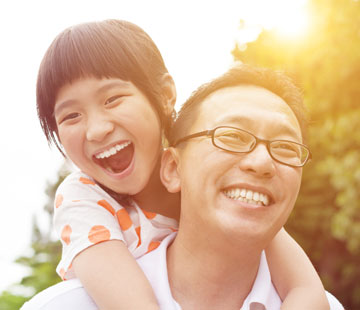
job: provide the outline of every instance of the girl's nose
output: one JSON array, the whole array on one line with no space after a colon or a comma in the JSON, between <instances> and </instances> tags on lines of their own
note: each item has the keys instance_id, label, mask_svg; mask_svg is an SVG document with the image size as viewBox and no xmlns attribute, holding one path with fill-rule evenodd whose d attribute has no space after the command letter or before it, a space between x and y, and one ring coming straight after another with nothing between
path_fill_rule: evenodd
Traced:
<instances>
[{"instance_id":1,"label":"girl's nose","mask_svg":"<svg viewBox=\"0 0 360 310\"><path fill-rule=\"evenodd\" d=\"M99 117L95 117L87 122L87 128L86 137L88 141L94 141L99 142L103 140L106 136L114 130L114 124L110 121Z\"/></svg>"},{"instance_id":2,"label":"girl's nose","mask_svg":"<svg viewBox=\"0 0 360 310\"><path fill-rule=\"evenodd\" d=\"M242 155L239 161L240 162L239 167L243 170L249 173L262 177L270 177L274 176L275 172L275 163L269 153L265 144L260 143L249 153L242 154Z\"/></svg>"}]
</instances>

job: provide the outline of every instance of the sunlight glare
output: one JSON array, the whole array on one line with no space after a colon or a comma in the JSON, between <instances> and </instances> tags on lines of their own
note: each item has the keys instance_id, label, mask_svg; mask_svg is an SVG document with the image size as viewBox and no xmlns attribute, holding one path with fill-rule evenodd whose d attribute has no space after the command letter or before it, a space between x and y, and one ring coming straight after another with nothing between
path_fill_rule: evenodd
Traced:
<instances>
[{"instance_id":1,"label":"sunlight glare","mask_svg":"<svg viewBox=\"0 0 360 310\"><path fill-rule=\"evenodd\" d=\"M307 8L308 0L274 0L270 1L266 0L255 0L246 2L245 11L243 15L244 23L240 28L240 33L237 40L242 43L246 43L256 40L257 36L255 34L261 32L261 29L272 31L278 35L287 39L294 39L305 34L309 25L309 18Z\"/></svg>"},{"instance_id":2,"label":"sunlight glare","mask_svg":"<svg viewBox=\"0 0 360 310\"><path fill-rule=\"evenodd\" d=\"M297 37L302 35L306 32L308 25L308 13L306 10L306 0L289 1L283 0L278 0L276 5L279 7L275 10L273 15L269 21L269 30L273 30L280 35L288 38L292 38Z\"/></svg>"}]
</instances>

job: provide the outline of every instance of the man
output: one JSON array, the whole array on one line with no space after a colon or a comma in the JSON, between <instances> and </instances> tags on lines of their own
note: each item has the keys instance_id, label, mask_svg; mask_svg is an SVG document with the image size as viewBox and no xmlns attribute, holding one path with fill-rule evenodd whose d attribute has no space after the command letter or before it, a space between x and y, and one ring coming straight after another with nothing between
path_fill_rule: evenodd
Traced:
<instances>
[{"instance_id":1,"label":"man","mask_svg":"<svg viewBox=\"0 0 360 310\"><path fill-rule=\"evenodd\" d=\"M263 251L285 223L296 201L301 184L302 168L311 157L309 149L303 144L306 122L300 90L285 76L271 70L241 65L230 69L226 74L199 88L182 107L172 133L171 144L176 147L166 151L163 157L161 173L162 181L170 192L181 191L181 214L178 234L167 250L167 267L172 296L183 309L280 309L281 302L272 284ZM344 309L331 295L329 299L331 309Z\"/></svg>"},{"instance_id":2,"label":"man","mask_svg":"<svg viewBox=\"0 0 360 310\"><path fill-rule=\"evenodd\" d=\"M305 127L300 93L294 85L283 76L270 70L258 69L242 65L233 68L223 76L199 88L181 109L172 133L171 142L172 147L165 151L162 162L161 177L164 184L171 193L181 191L181 213L178 233L167 237L159 248L138 260L149 280L158 299L161 309L232 309L267 310L280 309L281 301L272 284L265 256L263 251L285 223L295 203L301 183L302 168L310 158L310 152L303 142ZM52 291L56 296L62 295L63 309L97 309L76 280L69 280L41 297L48 300L46 309L59 309L59 303L51 300ZM328 295L331 309L343 309L336 299Z\"/></svg>"}]
</instances>

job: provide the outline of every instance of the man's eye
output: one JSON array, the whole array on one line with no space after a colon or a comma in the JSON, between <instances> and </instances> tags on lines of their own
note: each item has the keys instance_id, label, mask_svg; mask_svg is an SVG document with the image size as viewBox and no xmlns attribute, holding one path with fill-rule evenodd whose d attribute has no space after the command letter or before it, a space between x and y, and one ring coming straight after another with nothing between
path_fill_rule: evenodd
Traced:
<instances>
[{"instance_id":1,"label":"man's eye","mask_svg":"<svg viewBox=\"0 0 360 310\"><path fill-rule=\"evenodd\" d=\"M242 136L234 132L231 132L223 134L224 137L235 139L241 139L242 137Z\"/></svg>"},{"instance_id":2,"label":"man's eye","mask_svg":"<svg viewBox=\"0 0 360 310\"><path fill-rule=\"evenodd\" d=\"M287 143L279 143L277 147L277 148L285 150L294 151L298 148L297 146Z\"/></svg>"},{"instance_id":3,"label":"man's eye","mask_svg":"<svg viewBox=\"0 0 360 310\"><path fill-rule=\"evenodd\" d=\"M298 156L301 152L301 148L296 144L283 142L281 142L274 145L273 148L277 153L284 155L294 156Z\"/></svg>"},{"instance_id":4,"label":"man's eye","mask_svg":"<svg viewBox=\"0 0 360 310\"><path fill-rule=\"evenodd\" d=\"M242 133L238 132L234 132L231 131L227 132L222 133L220 138L223 139L231 140L241 142L247 142L249 139L249 137L248 137Z\"/></svg>"}]
</instances>

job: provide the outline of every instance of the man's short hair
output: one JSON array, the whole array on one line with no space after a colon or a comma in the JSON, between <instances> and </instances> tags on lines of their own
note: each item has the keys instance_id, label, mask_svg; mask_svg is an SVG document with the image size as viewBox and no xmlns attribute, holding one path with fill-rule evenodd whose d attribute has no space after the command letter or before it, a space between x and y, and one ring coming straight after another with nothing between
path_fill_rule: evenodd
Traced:
<instances>
[{"instance_id":1,"label":"man's short hair","mask_svg":"<svg viewBox=\"0 0 360 310\"><path fill-rule=\"evenodd\" d=\"M189 134L188 130L192 127L199 114L199 109L204 99L217 90L228 87L232 87L242 85L252 85L262 87L268 90L282 98L287 103L294 113L299 123L301 129L303 140L305 140L307 124L308 123L304 106L302 92L289 77L282 72L266 68L255 67L250 65L237 63L224 74L208 83L204 84L197 89L183 105L180 110L170 135L170 145L172 145L179 139Z\"/></svg>"}]
</instances>

